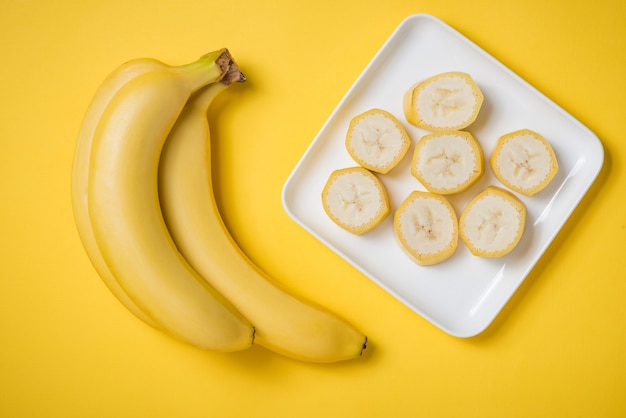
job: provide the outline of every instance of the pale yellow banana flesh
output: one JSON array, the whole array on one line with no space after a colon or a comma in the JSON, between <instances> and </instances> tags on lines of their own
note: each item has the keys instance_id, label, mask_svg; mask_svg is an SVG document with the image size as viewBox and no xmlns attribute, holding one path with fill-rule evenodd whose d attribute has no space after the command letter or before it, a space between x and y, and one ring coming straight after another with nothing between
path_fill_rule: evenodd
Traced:
<instances>
[{"instance_id":1,"label":"pale yellow banana flesh","mask_svg":"<svg viewBox=\"0 0 626 418\"><path fill-rule=\"evenodd\" d=\"M358 235L363 234L375 228L390 214L390 206L387 191L383 183L376 175L365 168L358 166L334 170L329 177L322 191L322 202L324 210L331 220L341 227L350 232Z\"/></svg>"},{"instance_id":2,"label":"pale yellow banana flesh","mask_svg":"<svg viewBox=\"0 0 626 418\"><path fill-rule=\"evenodd\" d=\"M225 88L220 82L204 89L184 110L170 134L160 161L159 191L162 209L169 230L180 251L200 274L234 304L236 308L254 324L256 332L255 343L288 357L304 361L323 362L333 362L359 357L365 347L366 337L348 322L325 309L303 300L284 288L261 270L242 252L224 225L214 198L211 177L210 135L206 112L212 99Z\"/></svg>"},{"instance_id":3,"label":"pale yellow banana flesh","mask_svg":"<svg viewBox=\"0 0 626 418\"><path fill-rule=\"evenodd\" d=\"M497 179L504 185L512 190L527 196L532 196L545 188L551 181L558 171L558 162L551 146L543 136L536 132L527 129L523 129L501 136L498 141L490 159L492 169Z\"/></svg>"},{"instance_id":4,"label":"pale yellow banana flesh","mask_svg":"<svg viewBox=\"0 0 626 418\"><path fill-rule=\"evenodd\" d=\"M476 83L470 75L462 72L454 71L434 75L416 84L405 92L403 103L404 112L408 122L422 128L435 131L443 129L462 130L474 122L481 108L484 98L481 91Z\"/></svg>"},{"instance_id":5,"label":"pale yellow banana flesh","mask_svg":"<svg viewBox=\"0 0 626 418\"><path fill-rule=\"evenodd\" d=\"M87 189L89 217L100 253L120 287L136 306L168 333L199 347L223 351L234 351L249 347L252 343L254 331L249 322L220 294L203 280L189 265L176 249L162 219L157 192L157 172L161 149L170 130L192 92L207 84L220 80L225 70L215 63L217 57L209 54L197 62L177 71L153 71L135 77L118 90L104 110L95 129L89 164L89 179Z\"/></svg>"},{"instance_id":6,"label":"pale yellow banana flesh","mask_svg":"<svg viewBox=\"0 0 626 418\"><path fill-rule=\"evenodd\" d=\"M375 172L386 174L400 162L408 150L411 142L407 132L401 122L391 113L382 109L374 108L355 116L351 119L345 141L347 151L356 162L361 166Z\"/></svg>"},{"instance_id":7,"label":"pale yellow banana flesh","mask_svg":"<svg viewBox=\"0 0 626 418\"><path fill-rule=\"evenodd\" d=\"M411 166L411 174L418 179L423 186L431 192L446 195L455 194L464 191L477 182L484 172L484 160L482 148L470 132L441 130L423 136L416 145Z\"/></svg>"},{"instance_id":8,"label":"pale yellow banana flesh","mask_svg":"<svg viewBox=\"0 0 626 418\"><path fill-rule=\"evenodd\" d=\"M456 250L458 243L458 220L454 209L445 197L433 193L418 191L413 191L402 203L394 215L394 233L404 251L416 262L420 265L426 266L440 263L451 257Z\"/></svg>"},{"instance_id":9,"label":"pale yellow banana flesh","mask_svg":"<svg viewBox=\"0 0 626 418\"><path fill-rule=\"evenodd\" d=\"M477 256L488 257L500 257L510 252L517 246L524 232L526 219L526 208L523 202L512 193L495 186L489 186L474 197L464 208L459 220L459 235L473 254Z\"/></svg>"}]
</instances>

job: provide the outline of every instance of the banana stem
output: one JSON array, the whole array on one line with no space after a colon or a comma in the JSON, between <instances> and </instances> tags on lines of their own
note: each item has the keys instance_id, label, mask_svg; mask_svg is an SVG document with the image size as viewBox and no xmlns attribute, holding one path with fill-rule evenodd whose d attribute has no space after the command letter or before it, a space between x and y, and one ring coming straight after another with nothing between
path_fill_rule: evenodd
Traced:
<instances>
[{"instance_id":1,"label":"banana stem","mask_svg":"<svg viewBox=\"0 0 626 418\"><path fill-rule=\"evenodd\" d=\"M235 61L231 59L229 63L228 69L220 82L225 83L223 84L229 85L235 82L245 82L246 78L243 74L239 69L239 67Z\"/></svg>"}]
</instances>

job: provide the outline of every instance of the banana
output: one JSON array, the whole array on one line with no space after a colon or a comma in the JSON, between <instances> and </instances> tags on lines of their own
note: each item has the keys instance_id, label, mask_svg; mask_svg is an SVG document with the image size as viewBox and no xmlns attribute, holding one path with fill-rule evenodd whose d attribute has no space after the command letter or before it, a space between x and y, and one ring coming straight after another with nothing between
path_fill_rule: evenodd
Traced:
<instances>
[{"instance_id":1,"label":"banana","mask_svg":"<svg viewBox=\"0 0 626 418\"><path fill-rule=\"evenodd\" d=\"M476 195L466 206L461 214L459 222L459 235L473 255L485 257L500 257L510 252L517 246L524 232L526 217L526 209L524 204L510 192L495 186L490 186Z\"/></svg>"},{"instance_id":2,"label":"banana","mask_svg":"<svg viewBox=\"0 0 626 418\"><path fill-rule=\"evenodd\" d=\"M159 328L157 324L129 297L116 280L99 251L89 218L87 196L89 169L89 163L93 137L100 116L111 99L120 88L133 78L151 71L163 70L169 68L165 63L149 58L143 58L126 62L112 72L99 87L88 107L83 119L79 132L75 150L72 169L71 194L74 217L80 239L95 269L105 284L118 300L131 312L140 319L155 328Z\"/></svg>"},{"instance_id":3,"label":"banana","mask_svg":"<svg viewBox=\"0 0 626 418\"><path fill-rule=\"evenodd\" d=\"M413 176L417 178L428 191L435 193L447 195L458 193L467 189L481 177L484 171L484 159L480 145L470 133L463 131L454 131L444 130L425 135L419 140L415 148L410 171Z\"/></svg>"},{"instance_id":4,"label":"banana","mask_svg":"<svg viewBox=\"0 0 626 418\"><path fill-rule=\"evenodd\" d=\"M365 349L367 338L342 318L294 294L264 272L250 260L233 239L223 221L214 197L211 175L210 134L206 111L215 97L227 87L224 83L215 83L206 87L193 97L177 121L168 138L161 157L159 172L159 194L166 224L176 245L192 266L210 283L231 301L240 312L255 324L255 344L287 357L303 361L318 362L333 362L359 357Z\"/></svg>"},{"instance_id":5,"label":"banana","mask_svg":"<svg viewBox=\"0 0 626 418\"><path fill-rule=\"evenodd\" d=\"M99 116L92 138L88 172L87 201L89 218L98 249L109 270L121 288L137 306L163 330L184 341L202 348L223 351L234 351L251 347L254 337L254 328L226 299L200 277L177 250L164 222L158 199L158 165L162 148L168 134L191 94L205 85L221 80L233 62L227 50L223 49L205 55L195 62L178 68L152 71L134 77L117 90Z\"/></svg>"},{"instance_id":6,"label":"banana","mask_svg":"<svg viewBox=\"0 0 626 418\"><path fill-rule=\"evenodd\" d=\"M322 202L325 211L332 221L349 232L359 235L371 230L382 222L390 213L390 207L388 195L385 186L375 174L362 167L351 167L333 171L329 177L322 192Z\"/></svg>"},{"instance_id":7,"label":"banana","mask_svg":"<svg viewBox=\"0 0 626 418\"><path fill-rule=\"evenodd\" d=\"M396 211L394 215L394 233L404 251L419 265L426 266L437 264L449 258L455 253L458 243L458 225L456 213L451 205L445 197L433 193L418 191L413 191L403 202Z\"/></svg>"},{"instance_id":8,"label":"banana","mask_svg":"<svg viewBox=\"0 0 626 418\"><path fill-rule=\"evenodd\" d=\"M403 109L408 122L421 128L433 131L443 129L461 130L474 122L481 108L484 98L482 93L478 86L470 75L462 72L453 71L435 75L415 84L405 92L403 100Z\"/></svg>"},{"instance_id":9,"label":"banana","mask_svg":"<svg viewBox=\"0 0 626 418\"><path fill-rule=\"evenodd\" d=\"M543 136L533 131L527 129L523 129L501 136L498 141L490 159L492 169L497 179L504 185L512 190L527 196L532 196L547 186L556 174L558 170L558 163L553 149Z\"/></svg>"},{"instance_id":10,"label":"banana","mask_svg":"<svg viewBox=\"0 0 626 418\"><path fill-rule=\"evenodd\" d=\"M350 122L345 141L347 151L356 162L363 167L375 172L386 174L400 162L409 149L410 139L405 129L395 116L385 110L374 108L355 116Z\"/></svg>"}]
</instances>

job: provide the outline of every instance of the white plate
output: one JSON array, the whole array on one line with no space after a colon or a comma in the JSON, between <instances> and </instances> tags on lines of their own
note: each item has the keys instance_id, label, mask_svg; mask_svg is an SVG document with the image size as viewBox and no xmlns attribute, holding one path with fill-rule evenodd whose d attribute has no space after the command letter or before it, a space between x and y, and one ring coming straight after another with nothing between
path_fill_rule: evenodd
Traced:
<instances>
[{"instance_id":1,"label":"white plate","mask_svg":"<svg viewBox=\"0 0 626 418\"><path fill-rule=\"evenodd\" d=\"M283 189L283 205L290 217L361 272L420 315L449 334L460 337L469 337L480 333L488 326L526 277L594 181L603 163L603 148L597 136L570 115L465 37L432 15L417 14L406 18L386 42L335 109L289 177ZM352 235L338 227L326 216L321 203L321 192L330 173L336 169L356 165L344 147L345 134L351 117L373 107L387 109L404 123L414 143L426 132L406 123L402 109L402 95L414 83L431 75L454 70L471 74L483 92L485 101L478 118L468 129L481 142L487 161L498 137L505 133L524 128L540 132L552 144L561 169L546 189L531 197L519 196L528 208L526 231L518 246L506 256L494 259L474 257L461 241L455 254L443 263L423 268L411 261L398 245L394 236L391 215L375 229L361 236ZM387 188L393 212L411 191L425 189L408 173L413 146L403 161L388 174L379 176ZM467 201L488 185L499 185L487 164L484 176L470 190L449 199L459 214Z\"/></svg>"}]
</instances>

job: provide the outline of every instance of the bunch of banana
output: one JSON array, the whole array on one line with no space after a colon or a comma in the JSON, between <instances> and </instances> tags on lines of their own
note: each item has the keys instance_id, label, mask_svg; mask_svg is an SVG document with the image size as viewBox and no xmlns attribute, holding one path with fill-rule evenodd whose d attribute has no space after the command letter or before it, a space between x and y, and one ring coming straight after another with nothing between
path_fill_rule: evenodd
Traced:
<instances>
[{"instance_id":1,"label":"bunch of banana","mask_svg":"<svg viewBox=\"0 0 626 418\"><path fill-rule=\"evenodd\" d=\"M287 291L258 268L239 248L224 225L214 199L211 181L210 148L207 111L214 98L234 82L245 80L228 51L221 48L187 65L171 66L152 59L133 60L118 67L100 86L88 108L78 137L72 174L72 201L78 231L87 253L98 273L111 291L129 311L148 324L186 342L202 348L223 351L238 351L257 344L289 357L305 361L330 362L360 357L368 339L342 318Z\"/></svg>"}]
</instances>

